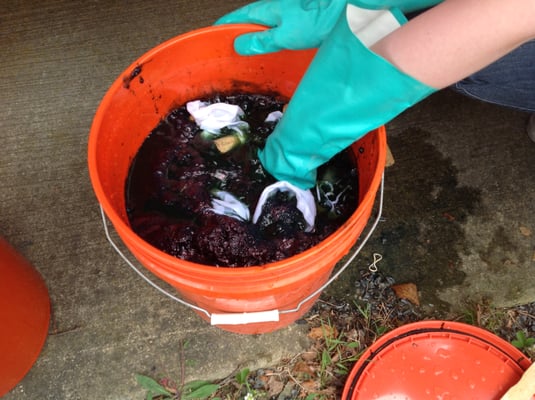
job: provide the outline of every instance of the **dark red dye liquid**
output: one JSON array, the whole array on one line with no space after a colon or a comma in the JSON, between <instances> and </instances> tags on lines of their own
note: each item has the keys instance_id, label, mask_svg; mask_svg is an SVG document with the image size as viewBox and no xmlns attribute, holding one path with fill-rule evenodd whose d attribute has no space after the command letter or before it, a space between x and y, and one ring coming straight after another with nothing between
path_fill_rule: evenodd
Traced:
<instances>
[{"instance_id":1,"label":"dark red dye liquid","mask_svg":"<svg viewBox=\"0 0 535 400\"><path fill-rule=\"evenodd\" d=\"M259 148L263 148L266 139L273 130L276 123L263 121L270 112L282 109L284 103L273 96L246 94L220 94L204 100L211 103L222 102L239 105L245 112L244 120L249 123L251 130L247 142L224 154L219 153L211 143L201 138L199 129L184 106L172 110L148 136L140 148L131 165L126 185L126 205L131 228L148 243L173 256L200 264L223 267L242 267L260 265L284 259L304 251L319 243L343 224L356 209L358 202L358 184L357 169L352 155L346 150L318 169L318 178L327 177L335 193L344 192L333 211L323 200L317 202L318 212L313 232L304 232L304 219L295 206L295 200L283 192L269 199L257 224L214 213L211 209L212 191L216 189L227 191L249 206L251 217L263 189L276 181L263 168L256 155ZM313 192L316 198L316 187Z\"/></svg>"}]
</instances>

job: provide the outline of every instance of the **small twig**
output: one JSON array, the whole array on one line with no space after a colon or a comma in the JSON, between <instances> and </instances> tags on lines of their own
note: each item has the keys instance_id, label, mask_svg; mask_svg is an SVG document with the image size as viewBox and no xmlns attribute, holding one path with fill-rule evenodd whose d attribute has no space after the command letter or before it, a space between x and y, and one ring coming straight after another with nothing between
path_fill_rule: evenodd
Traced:
<instances>
[{"instance_id":1,"label":"small twig","mask_svg":"<svg viewBox=\"0 0 535 400\"><path fill-rule=\"evenodd\" d=\"M305 392L307 391L305 387L293 376L289 370L287 371L288 377L288 378L294 382L300 389L301 390Z\"/></svg>"},{"instance_id":2,"label":"small twig","mask_svg":"<svg viewBox=\"0 0 535 400\"><path fill-rule=\"evenodd\" d=\"M77 331L82 328L80 327L82 326L76 325L72 326L72 327L61 330L60 330L55 327L53 328L49 334L52 336L52 335L57 336Z\"/></svg>"},{"instance_id":3,"label":"small twig","mask_svg":"<svg viewBox=\"0 0 535 400\"><path fill-rule=\"evenodd\" d=\"M182 396L183 389L185 384L185 358L184 345L184 341L183 339L179 341L179 356L180 370L179 385L177 385L177 388L175 398L179 400Z\"/></svg>"},{"instance_id":4,"label":"small twig","mask_svg":"<svg viewBox=\"0 0 535 400\"><path fill-rule=\"evenodd\" d=\"M320 315L318 314L314 314L306 318L306 321L309 322L310 322L318 318L320 318ZM320 301L322 300L317 300Z\"/></svg>"},{"instance_id":5,"label":"small twig","mask_svg":"<svg viewBox=\"0 0 535 400\"><path fill-rule=\"evenodd\" d=\"M520 310L516 310L517 313L525 316L531 319L534 319L535 321L535 315L533 315L529 313L526 311Z\"/></svg>"},{"instance_id":6,"label":"small twig","mask_svg":"<svg viewBox=\"0 0 535 400\"><path fill-rule=\"evenodd\" d=\"M319 299L318 302L320 302L329 306L333 308L337 307L337 305L335 304L322 299Z\"/></svg>"}]
</instances>

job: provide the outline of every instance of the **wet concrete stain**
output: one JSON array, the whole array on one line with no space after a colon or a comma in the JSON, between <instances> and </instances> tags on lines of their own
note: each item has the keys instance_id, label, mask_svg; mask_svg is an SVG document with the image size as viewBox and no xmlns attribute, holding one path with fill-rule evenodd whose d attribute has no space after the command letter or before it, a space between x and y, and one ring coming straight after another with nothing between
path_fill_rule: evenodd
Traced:
<instances>
[{"instance_id":1,"label":"wet concrete stain","mask_svg":"<svg viewBox=\"0 0 535 400\"><path fill-rule=\"evenodd\" d=\"M504 268L510 267L515 264L515 260L522 252L518 251L518 247L511 239L505 231L504 227L498 226L495 230L491 240L490 241L488 247L479 253L481 260L487 265L489 270L493 272L501 272Z\"/></svg>"},{"instance_id":2,"label":"wet concrete stain","mask_svg":"<svg viewBox=\"0 0 535 400\"><path fill-rule=\"evenodd\" d=\"M428 132L417 129L409 129L400 135L387 138L395 159L395 164L385 170L385 183L383 217L374 234L361 253L358 269L348 273L343 279L346 284L337 284L337 288L332 288L339 294L345 290L351 290L349 281L355 282L363 271L362 259L373 260L372 253L379 253L384 257L378 266L380 272L393 277L397 283L414 283L418 286L421 304L432 304L434 309L446 311L449 306L437 297L437 291L463 282L465 275L460 269L460 254L467 251L463 226L468 216L480 212L481 194L478 189L458 185L458 171L451 159L444 155L432 144L427 140L431 137Z\"/></svg>"}]
</instances>

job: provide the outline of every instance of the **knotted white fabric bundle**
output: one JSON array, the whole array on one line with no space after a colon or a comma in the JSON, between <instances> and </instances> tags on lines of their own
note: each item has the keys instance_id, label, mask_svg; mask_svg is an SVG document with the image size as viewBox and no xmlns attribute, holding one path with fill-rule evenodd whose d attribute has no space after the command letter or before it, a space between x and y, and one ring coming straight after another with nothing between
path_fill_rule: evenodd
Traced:
<instances>
[{"instance_id":1,"label":"knotted white fabric bundle","mask_svg":"<svg viewBox=\"0 0 535 400\"><path fill-rule=\"evenodd\" d=\"M297 209L302 213L307 225L305 231L308 232L312 231L315 223L316 211L315 199L310 190L304 190L297 187L286 181L280 181L266 187L263 191L259 199L254 213L252 222L256 223L261 215L265 203L269 197L279 191L285 192L289 192L296 197L297 203Z\"/></svg>"},{"instance_id":2,"label":"knotted white fabric bundle","mask_svg":"<svg viewBox=\"0 0 535 400\"><path fill-rule=\"evenodd\" d=\"M241 119L245 113L239 106L225 103L215 103L211 104L198 100L187 102L186 108L197 124L203 130L217 135L222 128L235 128L241 131L242 125L247 123ZM316 206L314 198L310 190L303 190L285 181L280 181L266 187L263 191L259 199L254 212L252 222L256 223L261 215L265 203L269 197L279 191L289 192L296 197L298 210L302 213L306 223L306 232L311 232L314 228L316 213ZM213 193L212 206L211 210L217 214L226 215L247 222L250 218L248 206L241 202L234 196L227 192L218 190ZM276 122L284 115L279 110L269 114L266 118L266 122Z\"/></svg>"},{"instance_id":3,"label":"knotted white fabric bundle","mask_svg":"<svg viewBox=\"0 0 535 400\"><path fill-rule=\"evenodd\" d=\"M191 114L200 128L208 132L217 133L223 128L227 127L231 127L235 125L240 125L244 123L240 118L244 115L244 111L239 106L225 103L217 103L211 104L198 100L187 102L186 107L187 111Z\"/></svg>"}]
</instances>

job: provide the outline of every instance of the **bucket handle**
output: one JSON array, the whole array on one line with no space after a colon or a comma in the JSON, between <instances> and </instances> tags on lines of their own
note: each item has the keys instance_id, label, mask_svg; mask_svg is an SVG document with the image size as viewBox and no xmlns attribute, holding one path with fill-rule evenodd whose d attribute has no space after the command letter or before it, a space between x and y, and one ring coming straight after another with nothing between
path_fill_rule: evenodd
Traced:
<instances>
[{"instance_id":1,"label":"bucket handle","mask_svg":"<svg viewBox=\"0 0 535 400\"><path fill-rule=\"evenodd\" d=\"M279 315L293 313L299 311L303 305L318 295L343 273L360 252L375 230L380 220L382 215L384 192L384 171L383 173L380 186L378 210L376 218L362 241L342 266L318 289L299 302L295 308L284 310L272 310L255 312L233 313L211 313L205 309L190 303L170 293L147 277L138 267L136 267L117 245L112 238L109 230L107 218L101 204L100 208L105 234L112 247L131 269L149 284L164 295L181 304L204 314L210 319L211 325L239 325L260 322L275 322L279 321Z\"/></svg>"}]
</instances>

